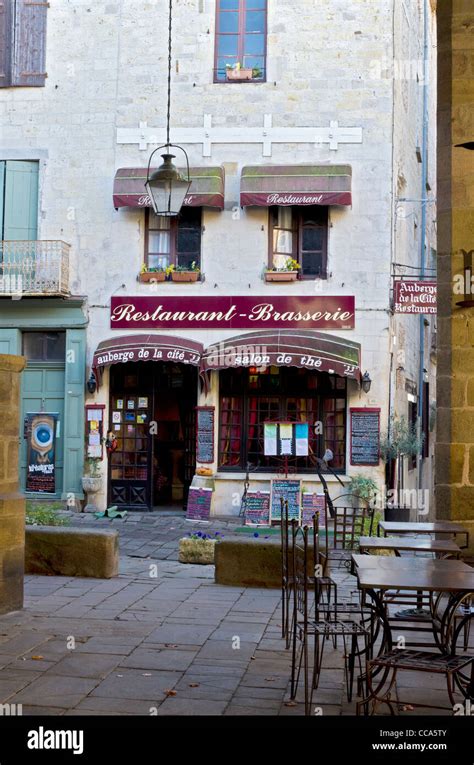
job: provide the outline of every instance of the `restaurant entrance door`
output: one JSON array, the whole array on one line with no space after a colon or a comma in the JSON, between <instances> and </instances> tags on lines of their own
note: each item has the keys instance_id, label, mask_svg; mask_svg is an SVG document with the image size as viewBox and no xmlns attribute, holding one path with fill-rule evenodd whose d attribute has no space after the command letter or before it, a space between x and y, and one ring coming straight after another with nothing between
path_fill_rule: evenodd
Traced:
<instances>
[{"instance_id":1,"label":"restaurant entrance door","mask_svg":"<svg viewBox=\"0 0 474 765\"><path fill-rule=\"evenodd\" d=\"M110 429L117 437L117 448L110 456L109 485L109 504L132 510L149 510L155 507L184 508L195 467L195 434L194 423L197 400L197 368L188 365L171 362L134 362L111 366L110 376Z\"/></svg>"}]
</instances>

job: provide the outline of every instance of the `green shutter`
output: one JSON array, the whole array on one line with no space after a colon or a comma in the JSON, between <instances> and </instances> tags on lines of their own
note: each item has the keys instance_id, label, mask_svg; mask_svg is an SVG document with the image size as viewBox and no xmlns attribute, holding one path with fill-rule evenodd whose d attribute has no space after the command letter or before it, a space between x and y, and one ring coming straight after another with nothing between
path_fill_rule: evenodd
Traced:
<instances>
[{"instance_id":1,"label":"green shutter","mask_svg":"<svg viewBox=\"0 0 474 765\"><path fill-rule=\"evenodd\" d=\"M69 494L79 498L83 496L81 479L83 474L84 458L84 408L85 386L85 360L86 334L84 329L69 329L66 334L66 360L64 435L64 499L70 499Z\"/></svg>"},{"instance_id":2,"label":"green shutter","mask_svg":"<svg viewBox=\"0 0 474 765\"><path fill-rule=\"evenodd\" d=\"M7 161L6 165L3 233L3 240L37 240L38 205L38 169L39 163L35 161Z\"/></svg>"},{"instance_id":3,"label":"green shutter","mask_svg":"<svg viewBox=\"0 0 474 765\"><path fill-rule=\"evenodd\" d=\"M10 328L0 328L0 354L21 355L21 334L18 329Z\"/></svg>"},{"instance_id":4,"label":"green shutter","mask_svg":"<svg viewBox=\"0 0 474 765\"><path fill-rule=\"evenodd\" d=\"M4 238L3 234L4 202L4 190L5 168L6 164L5 161L0 161L0 241Z\"/></svg>"}]
</instances>

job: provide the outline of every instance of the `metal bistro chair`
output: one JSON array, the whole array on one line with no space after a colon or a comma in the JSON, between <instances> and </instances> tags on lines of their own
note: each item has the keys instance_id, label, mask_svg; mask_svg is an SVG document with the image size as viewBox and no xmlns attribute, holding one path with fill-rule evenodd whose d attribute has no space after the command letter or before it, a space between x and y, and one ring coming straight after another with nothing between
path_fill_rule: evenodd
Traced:
<instances>
[{"instance_id":1,"label":"metal bistro chair","mask_svg":"<svg viewBox=\"0 0 474 765\"><path fill-rule=\"evenodd\" d=\"M291 597L293 580L292 573L292 564L290 554L290 525L288 513L288 501L280 497L281 509L281 580L282 602L282 636L285 640L287 649L291 647L292 625L293 612L291 608ZM313 528L314 572L308 570L311 578L318 577L318 598L321 604L325 603L328 611L332 601L337 602L337 584L325 574L329 566L328 539L326 532L324 552L321 552L319 541L319 512L313 518Z\"/></svg>"},{"instance_id":2,"label":"metal bistro chair","mask_svg":"<svg viewBox=\"0 0 474 765\"><path fill-rule=\"evenodd\" d=\"M282 637L286 642L286 648L290 648L290 637L291 633L290 622L290 609L291 587L292 583L290 559L289 554L289 532L288 509L288 501L285 502L281 496L280 500L281 510L281 522L280 526L281 538L281 581L282 603Z\"/></svg>"},{"instance_id":3,"label":"metal bistro chair","mask_svg":"<svg viewBox=\"0 0 474 765\"><path fill-rule=\"evenodd\" d=\"M454 694L457 689L464 698L474 702L474 656L457 653L457 643L462 642L465 651L465 627L474 615L470 609L471 594L458 599L448 598L448 605L441 621L441 651L405 649L391 649L368 661L366 680L367 696L357 703L357 714L375 714L377 704L385 704L389 708L391 715L395 715L395 707L406 704L416 707L453 710L456 700ZM445 675L450 706L446 706L402 700L398 698L392 699L392 690L395 686L399 670ZM459 613L464 613L463 618L459 619ZM379 678L375 681L377 674Z\"/></svg>"},{"instance_id":4,"label":"metal bistro chair","mask_svg":"<svg viewBox=\"0 0 474 765\"><path fill-rule=\"evenodd\" d=\"M351 554L359 549L359 538L362 536L372 536L374 520L374 509L369 508L366 504L359 506L348 506L345 504L341 506L333 506L334 512L333 521L334 525L333 548L330 553L330 559L337 561L340 567L344 566L350 568ZM339 499L345 497L342 495Z\"/></svg>"},{"instance_id":5,"label":"metal bistro chair","mask_svg":"<svg viewBox=\"0 0 474 765\"><path fill-rule=\"evenodd\" d=\"M351 702L356 658L362 675L362 658L367 652L368 631L360 624L354 621L343 621L336 618L335 612L329 613L325 605L323 612L328 618L321 618L317 577L311 576L310 548L308 543L309 527L299 528L296 521L291 521L291 545L293 605L292 642L291 699L296 697L301 671L303 671L305 708L305 715L310 714L314 689L318 687L323 658L324 644L325 640L332 636L341 636L343 640L343 654L347 699ZM310 674L309 649L309 641L312 637L314 641L312 670ZM365 642L361 651L358 645L359 637Z\"/></svg>"}]
</instances>

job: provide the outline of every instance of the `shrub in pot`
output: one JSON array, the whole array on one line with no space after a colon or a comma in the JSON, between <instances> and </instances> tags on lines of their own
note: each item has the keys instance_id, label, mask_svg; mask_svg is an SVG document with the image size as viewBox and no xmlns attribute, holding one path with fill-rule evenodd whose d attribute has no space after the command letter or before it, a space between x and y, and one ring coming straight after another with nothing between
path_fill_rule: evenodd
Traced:
<instances>
[{"instance_id":1,"label":"shrub in pot","mask_svg":"<svg viewBox=\"0 0 474 765\"><path fill-rule=\"evenodd\" d=\"M201 532L190 532L187 536L179 539L179 561L182 563L189 563L205 565L214 565L215 545L221 540L221 535L218 531L212 535Z\"/></svg>"}]
</instances>

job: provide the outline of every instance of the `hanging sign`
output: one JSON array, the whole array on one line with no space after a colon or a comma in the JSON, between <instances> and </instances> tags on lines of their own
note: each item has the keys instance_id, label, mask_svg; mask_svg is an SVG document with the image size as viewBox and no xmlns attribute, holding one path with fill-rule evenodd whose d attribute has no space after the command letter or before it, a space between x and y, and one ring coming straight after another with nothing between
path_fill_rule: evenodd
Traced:
<instances>
[{"instance_id":1,"label":"hanging sign","mask_svg":"<svg viewBox=\"0 0 474 765\"><path fill-rule=\"evenodd\" d=\"M395 313L421 314L436 314L437 310L437 283L432 281L404 280L394 281L394 309Z\"/></svg>"},{"instance_id":2,"label":"hanging sign","mask_svg":"<svg viewBox=\"0 0 474 765\"><path fill-rule=\"evenodd\" d=\"M59 425L59 413L27 413L25 419L25 435L27 442L26 457L27 457L25 490L29 492L50 493L54 494L56 490L55 483L56 436Z\"/></svg>"}]
</instances>

